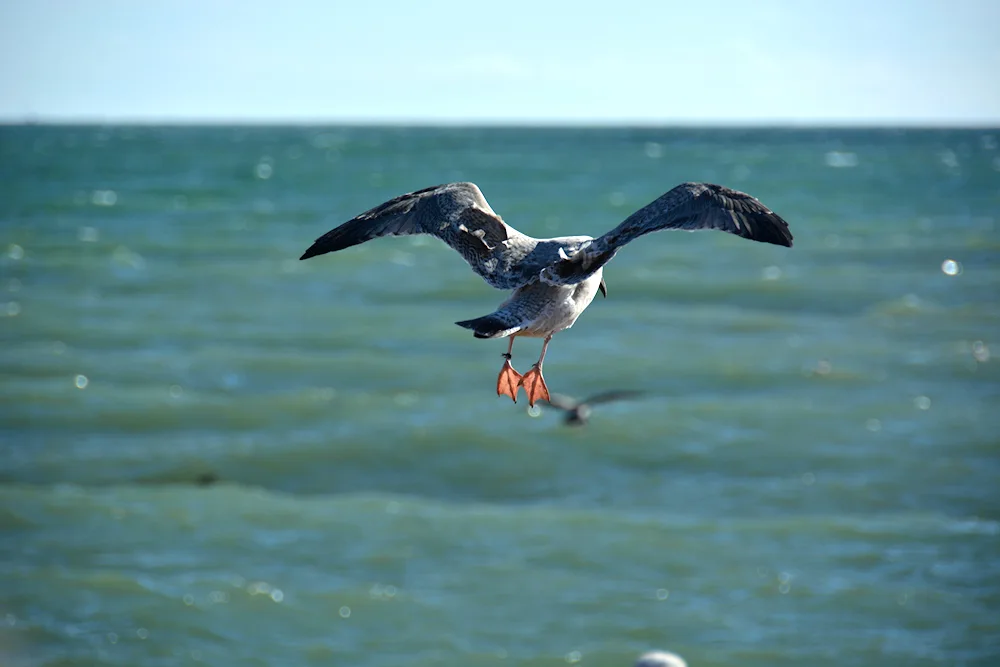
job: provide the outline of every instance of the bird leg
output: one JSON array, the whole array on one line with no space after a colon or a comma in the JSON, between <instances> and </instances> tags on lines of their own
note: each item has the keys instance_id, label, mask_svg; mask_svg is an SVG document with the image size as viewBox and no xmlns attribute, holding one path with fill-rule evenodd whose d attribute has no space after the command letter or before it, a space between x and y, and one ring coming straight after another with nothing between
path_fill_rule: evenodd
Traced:
<instances>
[{"instance_id":1,"label":"bird leg","mask_svg":"<svg viewBox=\"0 0 1000 667\"><path fill-rule=\"evenodd\" d=\"M514 341L514 336L509 336L509 345L507 353L501 355L505 358L505 362L500 372L497 383L497 392L498 396L505 395L509 396L516 403L518 389L521 383L522 377L512 366L510 362L512 346Z\"/></svg>"},{"instance_id":2,"label":"bird leg","mask_svg":"<svg viewBox=\"0 0 1000 667\"><path fill-rule=\"evenodd\" d=\"M531 369L521 377L520 384L524 387L529 400L529 406L533 406L539 400L549 401L550 399L548 390L542 374L542 366L545 354L549 343L551 339L551 335L545 338L543 344L539 360Z\"/></svg>"}]
</instances>

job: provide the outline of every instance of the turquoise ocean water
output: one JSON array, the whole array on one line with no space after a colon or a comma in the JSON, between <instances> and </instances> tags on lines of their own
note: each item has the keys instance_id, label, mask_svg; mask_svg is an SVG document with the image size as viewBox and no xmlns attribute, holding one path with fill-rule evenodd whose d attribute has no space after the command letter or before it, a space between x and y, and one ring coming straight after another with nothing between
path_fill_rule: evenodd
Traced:
<instances>
[{"instance_id":1,"label":"turquoise ocean water","mask_svg":"<svg viewBox=\"0 0 1000 667\"><path fill-rule=\"evenodd\" d=\"M1000 665L1000 131L836 130L18 127L0 130L0 663L13 667L114 665L623 666L654 647L680 652L693 666ZM451 180L473 180L507 222L532 235L599 234L682 180L710 180L753 193L790 222L796 245L790 251L717 233L649 235L625 248L606 269L609 293L552 342L544 369L551 390L576 396L612 389L643 390L643 398L597 407L587 428L569 428L551 408L534 413L494 394L504 341L479 341L452 323L491 312L504 296L474 276L458 255L431 237L384 239L306 262L296 259L317 235L396 194ZM538 354L539 340L518 342L513 363L525 371Z\"/></svg>"}]
</instances>

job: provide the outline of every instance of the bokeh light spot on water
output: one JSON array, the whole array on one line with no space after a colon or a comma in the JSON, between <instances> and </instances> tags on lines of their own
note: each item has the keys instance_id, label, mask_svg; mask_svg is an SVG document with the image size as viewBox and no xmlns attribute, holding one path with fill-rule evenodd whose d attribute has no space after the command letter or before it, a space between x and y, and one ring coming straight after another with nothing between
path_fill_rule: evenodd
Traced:
<instances>
[{"instance_id":1,"label":"bokeh light spot on water","mask_svg":"<svg viewBox=\"0 0 1000 667\"><path fill-rule=\"evenodd\" d=\"M173 398L180 398L183 393L183 388L179 385L175 384L170 386L169 391L169 395Z\"/></svg>"},{"instance_id":2,"label":"bokeh light spot on water","mask_svg":"<svg viewBox=\"0 0 1000 667\"><path fill-rule=\"evenodd\" d=\"M819 375L829 375L832 371L832 365L830 361L824 359L820 359L816 364L815 373Z\"/></svg>"},{"instance_id":3,"label":"bokeh light spot on water","mask_svg":"<svg viewBox=\"0 0 1000 667\"><path fill-rule=\"evenodd\" d=\"M941 268L942 272L949 276L955 276L960 274L962 270L961 264L955 260L951 259L947 259L942 263Z\"/></svg>"},{"instance_id":4,"label":"bokeh light spot on water","mask_svg":"<svg viewBox=\"0 0 1000 667\"><path fill-rule=\"evenodd\" d=\"M55 341L52 345L52 353L56 355L61 355L65 353L67 348L66 344L61 341Z\"/></svg>"},{"instance_id":5,"label":"bokeh light spot on water","mask_svg":"<svg viewBox=\"0 0 1000 667\"><path fill-rule=\"evenodd\" d=\"M800 479L802 484L807 486L812 485L815 481L815 477L814 473L810 472L806 472L801 475Z\"/></svg>"},{"instance_id":6,"label":"bokeh light spot on water","mask_svg":"<svg viewBox=\"0 0 1000 667\"><path fill-rule=\"evenodd\" d=\"M108 633L107 634L107 639L109 643L113 644L117 644L118 640L118 635L114 632L110 632Z\"/></svg>"},{"instance_id":7,"label":"bokeh light spot on water","mask_svg":"<svg viewBox=\"0 0 1000 667\"><path fill-rule=\"evenodd\" d=\"M21 306L19 302L15 301L11 301L6 304L5 309L6 315L10 317L15 317L20 314L21 310Z\"/></svg>"},{"instance_id":8,"label":"bokeh light spot on water","mask_svg":"<svg viewBox=\"0 0 1000 667\"><path fill-rule=\"evenodd\" d=\"M270 597L274 602L279 603L283 602L284 596L283 591L276 588L270 592Z\"/></svg>"},{"instance_id":9,"label":"bokeh light spot on water","mask_svg":"<svg viewBox=\"0 0 1000 667\"><path fill-rule=\"evenodd\" d=\"M78 229L78 240L87 243L92 243L99 240L99 233L96 228L89 226L85 226Z\"/></svg>"},{"instance_id":10,"label":"bokeh light spot on water","mask_svg":"<svg viewBox=\"0 0 1000 667\"><path fill-rule=\"evenodd\" d=\"M876 432L881 431L881 423L879 419L871 418L866 421L866 427L869 431Z\"/></svg>"},{"instance_id":11,"label":"bokeh light spot on water","mask_svg":"<svg viewBox=\"0 0 1000 667\"><path fill-rule=\"evenodd\" d=\"M765 267L762 271L762 276L763 280L768 281L772 281L777 280L782 276L782 271L780 267L773 265Z\"/></svg>"},{"instance_id":12,"label":"bokeh light spot on water","mask_svg":"<svg viewBox=\"0 0 1000 667\"><path fill-rule=\"evenodd\" d=\"M85 375L77 374L74 381L76 387L79 389L85 389L89 383L89 379Z\"/></svg>"},{"instance_id":13,"label":"bokeh light spot on water","mask_svg":"<svg viewBox=\"0 0 1000 667\"><path fill-rule=\"evenodd\" d=\"M931 406L931 399L926 396L922 395L914 398L914 406L919 410L929 410Z\"/></svg>"},{"instance_id":14,"label":"bokeh light spot on water","mask_svg":"<svg viewBox=\"0 0 1000 667\"><path fill-rule=\"evenodd\" d=\"M391 599L395 597L397 590L395 586L390 584L384 586L376 582L370 589L369 594L373 599Z\"/></svg>"},{"instance_id":15,"label":"bokeh light spot on water","mask_svg":"<svg viewBox=\"0 0 1000 667\"><path fill-rule=\"evenodd\" d=\"M987 345L982 340L977 340L972 343L972 352L973 356L977 362L984 363L988 362L990 358L990 351Z\"/></svg>"},{"instance_id":16,"label":"bokeh light spot on water","mask_svg":"<svg viewBox=\"0 0 1000 667\"><path fill-rule=\"evenodd\" d=\"M124 246L117 246L112 254L112 263L117 267L124 268L128 268L136 270L141 270L145 268L145 260L139 253L135 252Z\"/></svg>"},{"instance_id":17,"label":"bokeh light spot on water","mask_svg":"<svg viewBox=\"0 0 1000 667\"><path fill-rule=\"evenodd\" d=\"M788 572L783 571L779 573L778 577L779 583L778 590L780 594L786 594L790 592L792 579L792 575Z\"/></svg>"},{"instance_id":18,"label":"bokeh light spot on water","mask_svg":"<svg viewBox=\"0 0 1000 667\"><path fill-rule=\"evenodd\" d=\"M582 652L574 650L567 653L565 657L565 661L569 664L574 664L580 662L582 658Z\"/></svg>"},{"instance_id":19,"label":"bokeh light spot on water","mask_svg":"<svg viewBox=\"0 0 1000 667\"><path fill-rule=\"evenodd\" d=\"M139 639L144 640L149 637L149 631L145 628L141 627L136 630L136 634Z\"/></svg>"},{"instance_id":20,"label":"bokeh light spot on water","mask_svg":"<svg viewBox=\"0 0 1000 667\"><path fill-rule=\"evenodd\" d=\"M343 618L349 618L351 615L351 611L350 607L345 605L339 609L339 615Z\"/></svg>"},{"instance_id":21,"label":"bokeh light spot on water","mask_svg":"<svg viewBox=\"0 0 1000 667\"><path fill-rule=\"evenodd\" d=\"M265 156L258 163L255 168L255 173L257 178L263 180L269 179L273 174L273 166L269 157Z\"/></svg>"},{"instance_id":22,"label":"bokeh light spot on water","mask_svg":"<svg viewBox=\"0 0 1000 667\"><path fill-rule=\"evenodd\" d=\"M529 417L536 418L541 416L542 411L539 405L535 405L533 406L529 406L526 411Z\"/></svg>"},{"instance_id":23,"label":"bokeh light spot on water","mask_svg":"<svg viewBox=\"0 0 1000 667\"><path fill-rule=\"evenodd\" d=\"M656 598L659 600L667 600L669 597L669 590L664 588L660 588L656 590Z\"/></svg>"},{"instance_id":24,"label":"bokeh light spot on water","mask_svg":"<svg viewBox=\"0 0 1000 667\"><path fill-rule=\"evenodd\" d=\"M209 599L212 603L219 604L227 603L229 600L229 594L223 591L216 590L209 593ZM273 598L273 591L272 596Z\"/></svg>"},{"instance_id":25,"label":"bokeh light spot on water","mask_svg":"<svg viewBox=\"0 0 1000 667\"><path fill-rule=\"evenodd\" d=\"M22 259L24 255L24 251L23 247L15 243L8 246L8 257L13 260L18 260Z\"/></svg>"},{"instance_id":26,"label":"bokeh light spot on water","mask_svg":"<svg viewBox=\"0 0 1000 667\"><path fill-rule=\"evenodd\" d=\"M830 151L824 155L824 161L827 166L833 168L849 168L856 167L859 161L857 156L854 152Z\"/></svg>"},{"instance_id":27,"label":"bokeh light spot on water","mask_svg":"<svg viewBox=\"0 0 1000 667\"><path fill-rule=\"evenodd\" d=\"M116 204L118 197L116 192L112 190L94 190L91 195L91 203L96 206L111 207Z\"/></svg>"},{"instance_id":28,"label":"bokeh light spot on water","mask_svg":"<svg viewBox=\"0 0 1000 667\"><path fill-rule=\"evenodd\" d=\"M644 147L644 151L647 157L651 159L660 159L663 155L663 148L661 144L654 142L647 142Z\"/></svg>"},{"instance_id":29,"label":"bokeh light spot on water","mask_svg":"<svg viewBox=\"0 0 1000 667\"><path fill-rule=\"evenodd\" d=\"M247 585L246 590L251 596L260 595L269 595L273 589L267 582L257 581Z\"/></svg>"},{"instance_id":30,"label":"bokeh light spot on water","mask_svg":"<svg viewBox=\"0 0 1000 667\"><path fill-rule=\"evenodd\" d=\"M959 165L958 159L955 152L949 149L939 152L939 158L944 166L950 169L956 169Z\"/></svg>"},{"instance_id":31,"label":"bokeh light spot on water","mask_svg":"<svg viewBox=\"0 0 1000 667\"><path fill-rule=\"evenodd\" d=\"M184 604L187 606L193 606L195 601L193 594L185 594L182 599Z\"/></svg>"},{"instance_id":32,"label":"bokeh light spot on water","mask_svg":"<svg viewBox=\"0 0 1000 667\"><path fill-rule=\"evenodd\" d=\"M609 203L614 207L620 207L624 205L626 200L625 194L619 191L613 191L609 196Z\"/></svg>"}]
</instances>

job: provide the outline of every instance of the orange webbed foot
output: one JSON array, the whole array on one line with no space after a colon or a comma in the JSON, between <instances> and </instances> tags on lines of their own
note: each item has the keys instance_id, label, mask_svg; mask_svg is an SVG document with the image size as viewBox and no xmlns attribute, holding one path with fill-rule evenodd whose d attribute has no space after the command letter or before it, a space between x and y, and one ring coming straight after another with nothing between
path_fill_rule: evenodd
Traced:
<instances>
[{"instance_id":1,"label":"orange webbed foot","mask_svg":"<svg viewBox=\"0 0 1000 667\"><path fill-rule=\"evenodd\" d=\"M513 369L509 359L507 359L499 374L497 384L497 392L498 396L507 395L516 403L518 389L521 385L522 375Z\"/></svg>"},{"instance_id":2,"label":"orange webbed foot","mask_svg":"<svg viewBox=\"0 0 1000 667\"><path fill-rule=\"evenodd\" d=\"M521 386L523 386L529 399L529 406L533 406L538 401L544 400L548 402L550 399L548 389L541 372L541 368L536 364L526 373L521 378Z\"/></svg>"}]
</instances>

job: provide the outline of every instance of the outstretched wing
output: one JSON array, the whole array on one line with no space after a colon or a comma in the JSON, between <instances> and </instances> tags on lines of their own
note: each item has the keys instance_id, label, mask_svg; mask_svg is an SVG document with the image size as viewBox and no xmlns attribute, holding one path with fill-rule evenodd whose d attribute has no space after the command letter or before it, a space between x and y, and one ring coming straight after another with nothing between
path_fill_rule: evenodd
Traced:
<instances>
[{"instance_id":1,"label":"outstretched wing","mask_svg":"<svg viewBox=\"0 0 1000 667\"><path fill-rule=\"evenodd\" d=\"M698 183L683 183L634 213L616 227L580 250L542 271L541 281L554 285L575 284L585 279L611 259L620 247L647 233L672 229L691 231L716 230L727 232L755 241L790 247L793 239L786 222L755 198L745 193L714 184Z\"/></svg>"},{"instance_id":2,"label":"outstretched wing","mask_svg":"<svg viewBox=\"0 0 1000 667\"><path fill-rule=\"evenodd\" d=\"M477 274L494 287L504 289L516 288L525 282L522 274L510 271L510 246L523 245L529 238L507 225L491 208L478 187L469 181L439 185L399 196L357 216L320 237L299 259L304 259L350 247L378 237L420 234L428 234L438 237L461 254Z\"/></svg>"}]
</instances>

